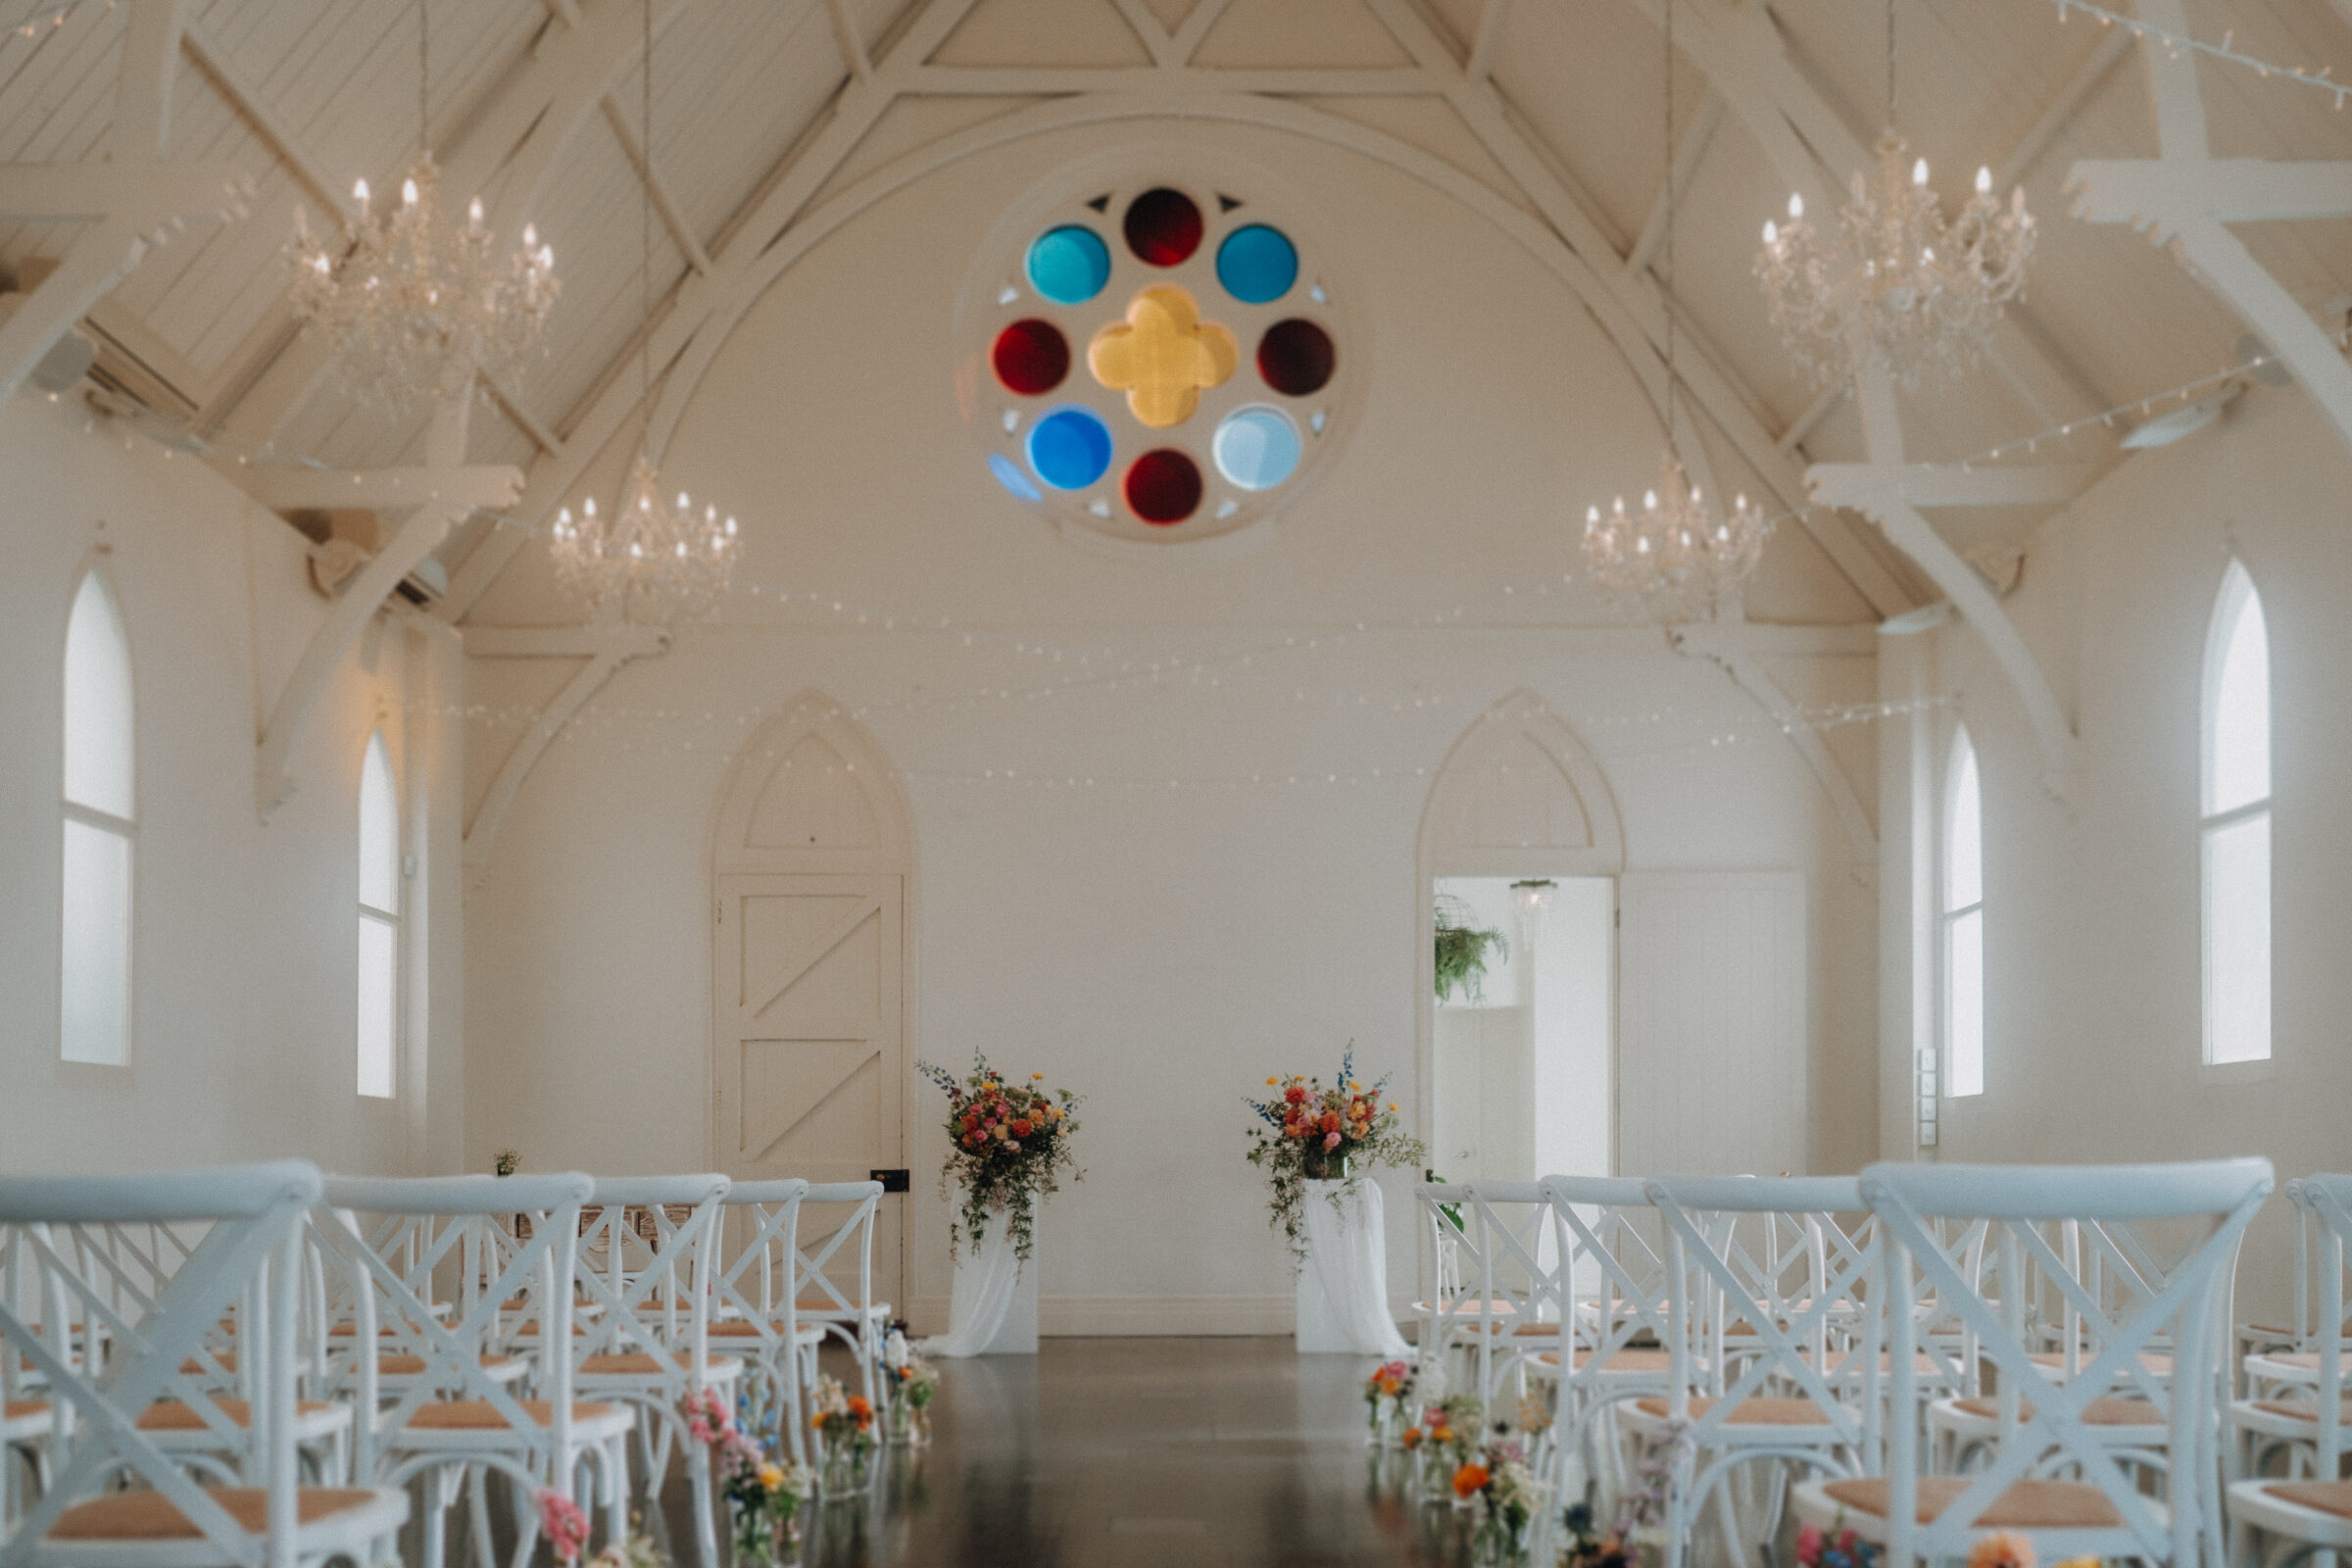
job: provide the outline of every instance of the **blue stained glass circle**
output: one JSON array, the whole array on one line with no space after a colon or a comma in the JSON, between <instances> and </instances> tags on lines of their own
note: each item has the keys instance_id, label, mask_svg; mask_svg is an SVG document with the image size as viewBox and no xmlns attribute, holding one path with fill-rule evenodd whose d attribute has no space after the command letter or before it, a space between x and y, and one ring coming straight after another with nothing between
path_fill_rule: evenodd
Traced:
<instances>
[{"instance_id":1,"label":"blue stained glass circle","mask_svg":"<svg viewBox=\"0 0 2352 1568\"><path fill-rule=\"evenodd\" d=\"M1295 283L1298 270L1298 258L1293 243L1280 231L1265 224L1249 224L1232 231L1218 247L1216 266L1219 281L1233 297L1247 304L1265 304L1281 298Z\"/></svg>"},{"instance_id":2,"label":"blue stained glass circle","mask_svg":"<svg viewBox=\"0 0 2352 1568\"><path fill-rule=\"evenodd\" d=\"M1046 484L1063 491L1080 490L1096 482L1106 470L1111 460L1112 436L1105 422L1090 409L1067 404L1047 414L1032 428L1026 441L1030 466Z\"/></svg>"},{"instance_id":3,"label":"blue stained glass circle","mask_svg":"<svg viewBox=\"0 0 2352 1568\"><path fill-rule=\"evenodd\" d=\"M1093 299L1106 285L1110 270L1110 254L1104 241L1086 226L1071 224L1050 229L1031 242L1025 267L1031 283L1044 298L1062 305L1078 305Z\"/></svg>"},{"instance_id":4,"label":"blue stained glass circle","mask_svg":"<svg viewBox=\"0 0 2352 1568\"><path fill-rule=\"evenodd\" d=\"M1034 483L1008 459L1000 453L987 454L987 463L992 472L1005 489L1017 499L1030 503L1042 502L1043 496Z\"/></svg>"},{"instance_id":5,"label":"blue stained glass circle","mask_svg":"<svg viewBox=\"0 0 2352 1568\"><path fill-rule=\"evenodd\" d=\"M1228 481L1245 490L1261 491L1280 485L1296 471L1303 450L1298 429L1287 414L1270 406L1254 405L1235 410L1219 423L1212 440L1212 451L1218 469Z\"/></svg>"}]
</instances>

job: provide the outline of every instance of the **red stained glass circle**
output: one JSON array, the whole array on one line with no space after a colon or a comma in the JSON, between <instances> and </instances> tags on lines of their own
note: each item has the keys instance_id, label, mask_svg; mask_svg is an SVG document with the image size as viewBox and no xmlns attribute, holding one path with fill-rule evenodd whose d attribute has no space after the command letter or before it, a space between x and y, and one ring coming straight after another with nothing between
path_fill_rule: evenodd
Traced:
<instances>
[{"instance_id":1,"label":"red stained glass circle","mask_svg":"<svg viewBox=\"0 0 2352 1568\"><path fill-rule=\"evenodd\" d=\"M1174 267L1191 258L1200 246L1204 230L1203 218L1197 204L1182 192L1161 186L1142 193L1131 203L1124 217L1124 233L1130 249L1142 261L1156 267Z\"/></svg>"},{"instance_id":2,"label":"red stained glass circle","mask_svg":"<svg viewBox=\"0 0 2352 1568\"><path fill-rule=\"evenodd\" d=\"M1336 367L1336 348L1328 332L1311 320L1293 318L1274 323L1262 336L1257 355L1258 369L1267 385L1280 394L1297 397L1310 395L1321 390L1330 381Z\"/></svg>"},{"instance_id":3,"label":"red stained glass circle","mask_svg":"<svg viewBox=\"0 0 2352 1568\"><path fill-rule=\"evenodd\" d=\"M1071 353L1065 336L1053 322L1031 318L1008 324L997 337L991 354L994 370L1004 387L1016 394L1034 397L1051 391L1060 384L1070 368Z\"/></svg>"},{"instance_id":4,"label":"red stained glass circle","mask_svg":"<svg viewBox=\"0 0 2352 1568\"><path fill-rule=\"evenodd\" d=\"M1132 464L1124 479L1124 494L1129 507L1144 522L1160 526L1174 525L1192 515L1201 500L1203 489L1201 474L1194 460L1180 450L1164 448L1147 452Z\"/></svg>"}]
</instances>

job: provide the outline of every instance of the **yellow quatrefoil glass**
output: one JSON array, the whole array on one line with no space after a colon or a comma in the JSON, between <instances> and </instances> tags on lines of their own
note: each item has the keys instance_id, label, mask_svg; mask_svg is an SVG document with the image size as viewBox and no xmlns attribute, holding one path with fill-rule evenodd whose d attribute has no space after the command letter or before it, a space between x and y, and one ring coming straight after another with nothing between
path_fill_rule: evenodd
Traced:
<instances>
[{"instance_id":1,"label":"yellow quatrefoil glass","mask_svg":"<svg viewBox=\"0 0 2352 1568\"><path fill-rule=\"evenodd\" d=\"M1200 391L1222 385L1236 370L1240 357L1235 337L1225 326L1200 319L1197 304L1188 291L1173 285L1156 285L1140 290L1128 307L1123 323L1108 324L1094 334L1087 359L1095 378L1106 388L1125 391L1130 412L1145 425L1154 429L1172 427L1189 417L1197 408Z\"/></svg>"}]
</instances>

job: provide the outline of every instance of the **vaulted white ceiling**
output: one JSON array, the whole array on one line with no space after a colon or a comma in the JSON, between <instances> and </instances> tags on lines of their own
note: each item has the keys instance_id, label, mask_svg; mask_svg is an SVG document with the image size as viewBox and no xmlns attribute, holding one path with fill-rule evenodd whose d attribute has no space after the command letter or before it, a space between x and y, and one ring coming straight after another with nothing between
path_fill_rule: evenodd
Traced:
<instances>
[{"instance_id":1,"label":"vaulted white ceiling","mask_svg":"<svg viewBox=\"0 0 2352 1568\"><path fill-rule=\"evenodd\" d=\"M1815 393L1780 348L1749 271L1760 222L1783 206L1795 173L1832 192L1884 120L1885 11L1871 0L1677 0L1684 199L1670 293L1662 276L1662 0L654 0L656 98L651 161L639 157L638 8L633 0L430 0L429 140L453 201L477 191L508 234L531 220L557 251L564 289L546 357L474 420L469 457L526 470L521 519L534 522L606 446L636 432L640 180L651 181L661 218L654 263L657 364L704 365L770 252L823 200L887 163L986 121L1081 94L1256 96L1375 129L1477 182L1549 231L1588 305L1635 358L1653 353L1669 308L1695 351L1685 363L1709 445L1730 476L1797 503L1806 463L1863 458L1862 425L1849 398ZM139 265L89 316L145 399L222 450L366 467L413 458L421 428L388 427L353 403L285 305L283 252L300 207L314 227L333 223L355 177L388 190L416 148L417 14L393 0L186 0L168 155L235 165L256 182L247 220L191 228ZM1912 460L1945 460L2135 400L2232 363L2243 325L2226 303L2130 227L2073 220L2063 182L2077 160L2154 158L2157 144L2146 52L2124 33L2035 0L1900 0L1900 122L1954 201L1980 163L2023 183L2042 228L2029 295L2001 330L1990 365L1957 388L1904 403ZM79 0L0 35L0 163L89 163L109 147L128 6ZM2210 60L2197 68L2214 156L2304 160L2352 156L2352 124L2323 93ZM2352 77L2352 23L2337 5L2206 1L2187 13L2193 29L2260 57ZM2352 220L2240 224L2253 257L2333 330L2352 281ZM1807 523L1842 572L1883 614L1935 595L1910 563L1850 518ZM444 547L458 582L445 612L463 615L525 535L476 522ZM0 267L23 275L67 251L72 224L0 226ZM2078 435L2065 455L2100 467L2120 461L2113 430ZM2030 514L2002 508L1946 524L1963 545Z\"/></svg>"}]
</instances>

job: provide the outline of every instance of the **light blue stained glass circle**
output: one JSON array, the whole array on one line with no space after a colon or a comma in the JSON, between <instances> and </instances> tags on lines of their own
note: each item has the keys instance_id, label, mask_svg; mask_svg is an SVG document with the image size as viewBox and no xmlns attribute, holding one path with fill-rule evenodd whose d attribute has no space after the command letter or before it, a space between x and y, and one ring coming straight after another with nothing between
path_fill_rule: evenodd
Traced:
<instances>
[{"instance_id":1,"label":"light blue stained glass circle","mask_svg":"<svg viewBox=\"0 0 2352 1568\"><path fill-rule=\"evenodd\" d=\"M1268 406L1252 405L1234 411L1221 421L1212 439L1212 451L1218 469L1228 481L1245 490L1261 491L1280 485L1297 470L1302 452L1301 438L1297 426L1286 413Z\"/></svg>"},{"instance_id":2,"label":"light blue stained glass circle","mask_svg":"<svg viewBox=\"0 0 2352 1568\"><path fill-rule=\"evenodd\" d=\"M1113 437L1104 421L1090 409L1068 404L1047 414L1032 428L1026 442L1030 466L1045 483L1058 490L1071 491L1085 488L1101 478L1110 464Z\"/></svg>"},{"instance_id":3,"label":"light blue stained glass circle","mask_svg":"<svg viewBox=\"0 0 2352 1568\"><path fill-rule=\"evenodd\" d=\"M1219 246L1216 265L1219 281L1233 297L1247 304L1265 304L1281 298L1295 283L1298 270L1298 258L1293 243L1280 231L1264 224L1250 224L1232 231Z\"/></svg>"},{"instance_id":4,"label":"light blue stained glass circle","mask_svg":"<svg viewBox=\"0 0 2352 1568\"><path fill-rule=\"evenodd\" d=\"M987 457L988 465L992 472L1007 491L1020 500L1031 504L1043 501L1043 496L1034 483L1008 459L1000 453L991 453Z\"/></svg>"},{"instance_id":5,"label":"light blue stained glass circle","mask_svg":"<svg viewBox=\"0 0 2352 1568\"><path fill-rule=\"evenodd\" d=\"M1103 240L1087 227L1072 224L1050 229L1031 243L1025 267L1031 283L1044 298L1055 303L1072 306L1090 301L1104 288L1110 274L1110 254Z\"/></svg>"}]
</instances>

